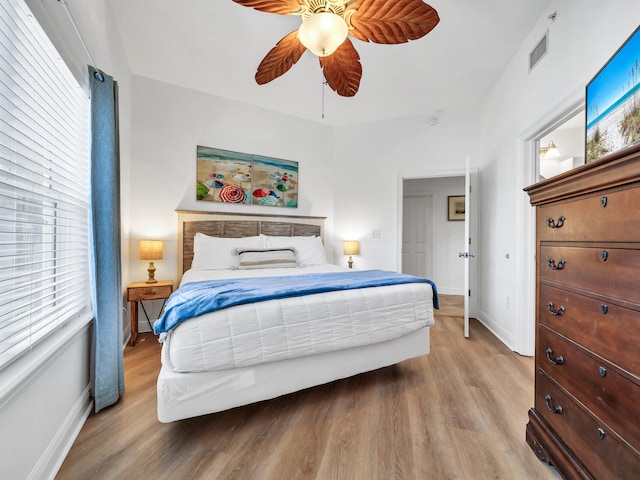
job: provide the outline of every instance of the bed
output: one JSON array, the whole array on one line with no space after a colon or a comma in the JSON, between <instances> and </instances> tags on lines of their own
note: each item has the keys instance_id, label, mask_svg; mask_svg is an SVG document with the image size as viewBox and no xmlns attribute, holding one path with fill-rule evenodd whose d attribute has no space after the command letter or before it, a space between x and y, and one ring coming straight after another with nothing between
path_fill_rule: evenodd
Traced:
<instances>
[{"instance_id":1,"label":"bed","mask_svg":"<svg viewBox=\"0 0 640 480\"><path fill-rule=\"evenodd\" d=\"M429 353L429 330L433 323L433 309L437 307L437 293L434 283L391 272L353 270L327 263L323 248L324 218L262 215L245 215L178 211L178 278L180 287L169 300L163 316L153 325L162 342L162 365L157 384L158 420L168 422L213 413L272 398L394 364ZM237 290L247 290L253 297L238 299ZM215 311L200 306L214 303ZM295 289L284 287L294 283Z\"/></svg>"}]
</instances>

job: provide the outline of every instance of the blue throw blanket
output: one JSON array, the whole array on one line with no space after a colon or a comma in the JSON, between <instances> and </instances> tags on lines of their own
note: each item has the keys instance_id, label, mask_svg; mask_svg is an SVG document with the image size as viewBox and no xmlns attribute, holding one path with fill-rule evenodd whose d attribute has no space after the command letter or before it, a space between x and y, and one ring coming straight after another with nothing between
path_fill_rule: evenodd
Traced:
<instances>
[{"instance_id":1,"label":"blue throw blanket","mask_svg":"<svg viewBox=\"0 0 640 480\"><path fill-rule=\"evenodd\" d=\"M381 270L369 270L365 271L311 274L289 276L244 278L193 282L185 284L172 294L166 304L164 314L154 324L153 329L155 334L168 332L185 320L206 313L238 305L251 303L334 291L409 283L428 283L432 286L434 308L439 309L438 295L435 284L431 281L423 278Z\"/></svg>"}]
</instances>

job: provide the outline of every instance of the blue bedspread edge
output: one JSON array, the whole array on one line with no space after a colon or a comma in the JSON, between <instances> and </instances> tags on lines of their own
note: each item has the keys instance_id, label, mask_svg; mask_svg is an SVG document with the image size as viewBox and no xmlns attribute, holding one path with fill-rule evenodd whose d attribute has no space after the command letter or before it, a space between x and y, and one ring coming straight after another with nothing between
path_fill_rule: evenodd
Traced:
<instances>
[{"instance_id":1,"label":"blue bedspread edge","mask_svg":"<svg viewBox=\"0 0 640 480\"><path fill-rule=\"evenodd\" d=\"M203 281L187 283L174 292L167 301L163 315L153 324L154 334L163 334L175 328L184 320L217 310L244 304L335 291L410 283L429 283L433 290L433 308L440 309L436 285L433 281L424 278L383 270L364 270L352 272L320 273L272 277L259 277Z\"/></svg>"}]
</instances>

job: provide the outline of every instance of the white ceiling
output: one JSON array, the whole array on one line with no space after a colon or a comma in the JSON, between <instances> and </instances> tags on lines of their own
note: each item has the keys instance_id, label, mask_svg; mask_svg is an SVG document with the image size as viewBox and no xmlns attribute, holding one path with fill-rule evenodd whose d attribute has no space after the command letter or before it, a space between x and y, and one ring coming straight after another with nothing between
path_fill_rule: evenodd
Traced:
<instances>
[{"instance_id":1,"label":"white ceiling","mask_svg":"<svg viewBox=\"0 0 640 480\"><path fill-rule=\"evenodd\" d=\"M261 60L280 38L299 27L299 17L269 14L241 6L229 0L109 0L134 74L232 99L279 112L336 125L341 125L406 116L437 116L448 110L474 110L486 95L547 6L551 0L432 0L428 2L439 12L440 22L433 31L421 39L401 45L381 45L352 40L361 57L363 75L359 91L353 98L340 97L322 84L323 78L317 57L307 51L292 69L269 84L260 86L255 83L254 74ZM325 119L321 119L324 90Z\"/></svg>"}]
</instances>

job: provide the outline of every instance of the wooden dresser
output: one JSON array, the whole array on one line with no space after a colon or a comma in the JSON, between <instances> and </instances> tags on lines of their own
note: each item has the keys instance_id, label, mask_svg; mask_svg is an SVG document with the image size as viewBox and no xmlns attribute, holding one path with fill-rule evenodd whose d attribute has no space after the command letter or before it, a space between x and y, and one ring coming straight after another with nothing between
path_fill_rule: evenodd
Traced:
<instances>
[{"instance_id":1,"label":"wooden dresser","mask_svg":"<svg viewBox=\"0 0 640 480\"><path fill-rule=\"evenodd\" d=\"M525 439L539 458L554 465L565 479L589 478L602 479L640 479L640 144L622 153L615 154L526 188L536 212L537 251L536 366L534 407L530 411Z\"/></svg>"}]
</instances>

